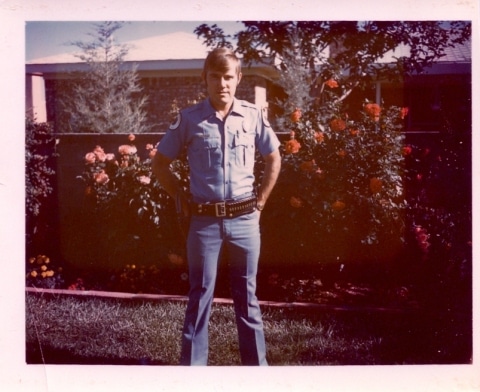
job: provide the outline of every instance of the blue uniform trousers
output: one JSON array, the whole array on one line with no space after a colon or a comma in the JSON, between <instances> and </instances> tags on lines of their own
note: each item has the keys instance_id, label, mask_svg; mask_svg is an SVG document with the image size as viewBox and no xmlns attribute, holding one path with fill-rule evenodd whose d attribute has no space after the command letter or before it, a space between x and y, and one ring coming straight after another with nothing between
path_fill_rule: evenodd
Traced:
<instances>
[{"instance_id":1,"label":"blue uniform trousers","mask_svg":"<svg viewBox=\"0 0 480 392\"><path fill-rule=\"evenodd\" d=\"M222 248L226 247L228 254L231 283L231 292L234 304L242 365L267 365L265 342L261 313L256 294L256 278L260 248L259 211L234 218L222 218L203 216L192 216L187 244L190 286L189 297L185 318L182 337L181 365L207 365L208 355L208 327L217 273L217 268Z\"/></svg>"}]
</instances>

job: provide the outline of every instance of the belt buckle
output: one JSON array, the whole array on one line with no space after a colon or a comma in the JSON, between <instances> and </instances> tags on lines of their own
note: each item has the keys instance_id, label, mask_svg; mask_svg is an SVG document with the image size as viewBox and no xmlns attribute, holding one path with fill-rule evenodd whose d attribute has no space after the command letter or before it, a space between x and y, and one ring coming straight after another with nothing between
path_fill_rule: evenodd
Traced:
<instances>
[{"instance_id":1,"label":"belt buckle","mask_svg":"<svg viewBox=\"0 0 480 392\"><path fill-rule=\"evenodd\" d=\"M220 202L216 203L215 204L215 211L216 217L225 217L226 215L226 205L225 201Z\"/></svg>"}]
</instances>

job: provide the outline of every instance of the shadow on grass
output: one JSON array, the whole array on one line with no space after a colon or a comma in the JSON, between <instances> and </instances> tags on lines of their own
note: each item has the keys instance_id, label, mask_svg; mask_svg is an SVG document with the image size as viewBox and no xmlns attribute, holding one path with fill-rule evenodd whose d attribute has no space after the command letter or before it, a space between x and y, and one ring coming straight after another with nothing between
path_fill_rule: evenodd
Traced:
<instances>
[{"instance_id":1,"label":"shadow on grass","mask_svg":"<svg viewBox=\"0 0 480 392\"><path fill-rule=\"evenodd\" d=\"M412 365L443 364L447 365L472 363L472 336L471 325L467 317L435 319L416 313L395 317L391 315L368 314L362 313L354 315L348 314L335 315L336 323L347 326L343 331L347 337L355 337L367 340L369 336L377 336L380 340L372 347L370 352L359 347L344 351L334 347L325 347L320 351L311 349L299 353L299 361L303 366L334 365ZM97 365L172 366L177 364L147 358L125 358L98 356L84 356L68 350L42 345L41 350L38 343L26 343L26 363L30 365L46 364L51 365ZM317 316L286 312L285 318L293 320L305 317L310 319L325 318Z\"/></svg>"},{"instance_id":2,"label":"shadow on grass","mask_svg":"<svg viewBox=\"0 0 480 392\"><path fill-rule=\"evenodd\" d=\"M136 359L124 358L109 358L102 356L93 357L89 356L83 356L70 352L69 350L42 346L41 351L38 344L27 344L26 349L26 363L29 365L37 365L41 364L52 365L133 365L131 366L146 365L154 366L171 365L162 361L154 360L147 358Z\"/></svg>"}]
</instances>

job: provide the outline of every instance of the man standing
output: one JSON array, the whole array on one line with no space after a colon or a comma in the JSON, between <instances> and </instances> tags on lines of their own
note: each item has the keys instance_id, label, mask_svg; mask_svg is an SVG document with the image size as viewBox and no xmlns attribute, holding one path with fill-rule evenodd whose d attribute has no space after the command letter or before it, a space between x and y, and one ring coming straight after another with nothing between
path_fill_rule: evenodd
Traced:
<instances>
[{"instance_id":1,"label":"man standing","mask_svg":"<svg viewBox=\"0 0 480 392\"><path fill-rule=\"evenodd\" d=\"M280 144L267 119L266 110L260 110L252 104L235 98L236 89L242 77L240 61L230 49L218 48L209 53L205 61L202 77L206 85L208 99L181 112L159 144L153 163L153 171L161 185L176 200L178 211L190 220L187 243L190 289L182 336L181 365L207 365L208 353L208 326L220 253L224 249L228 256L231 281L231 291L234 304L242 365L267 365L264 333L261 313L256 294L256 279L260 247L260 235L259 224L260 214L274 186L280 171L281 159L278 148ZM190 170L190 195L184 194L170 168L170 163L177 158L186 147ZM265 170L258 192L254 188L254 167L256 150L265 160Z\"/></svg>"}]
</instances>

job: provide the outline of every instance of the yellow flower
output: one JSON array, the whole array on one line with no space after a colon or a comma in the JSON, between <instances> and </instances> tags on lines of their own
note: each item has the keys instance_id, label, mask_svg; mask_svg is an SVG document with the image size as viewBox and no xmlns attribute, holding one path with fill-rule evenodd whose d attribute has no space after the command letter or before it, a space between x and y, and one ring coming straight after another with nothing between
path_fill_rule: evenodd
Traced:
<instances>
[{"instance_id":1,"label":"yellow flower","mask_svg":"<svg viewBox=\"0 0 480 392\"><path fill-rule=\"evenodd\" d=\"M42 271L46 271L47 269L48 268L44 265L42 265L41 268Z\"/></svg>"},{"instance_id":2,"label":"yellow flower","mask_svg":"<svg viewBox=\"0 0 480 392\"><path fill-rule=\"evenodd\" d=\"M37 270L36 272L35 270L30 273L30 274L33 278L37 277L38 273L37 275Z\"/></svg>"}]
</instances>

